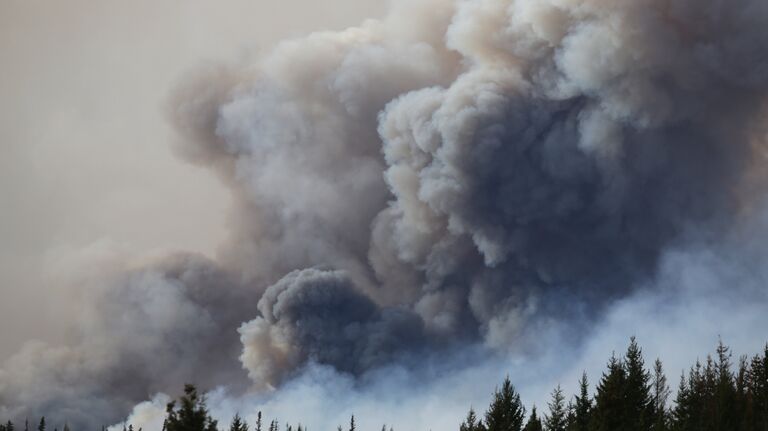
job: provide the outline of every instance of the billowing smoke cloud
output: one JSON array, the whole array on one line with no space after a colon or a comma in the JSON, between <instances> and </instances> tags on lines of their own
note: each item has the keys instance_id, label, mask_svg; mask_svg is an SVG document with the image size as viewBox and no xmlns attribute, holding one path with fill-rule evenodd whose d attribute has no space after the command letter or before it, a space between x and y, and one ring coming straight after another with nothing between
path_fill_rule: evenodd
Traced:
<instances>
[{"instance_id":1,"label":"billowing smoke cloud","mask_svg":"<svg viewBox=\"0 0 768 431\"><path fill-rule=\"evenodd\" d=\"M688 259L673 260L675 249L697 257L705 249L731 250L735 226L750 226L748 236L765 235L761 218L764 102L768 88L768 5L761 1L585 0L425 0L393 2L389 16L340 32L318 33L282 43L250 64L202 69L181 84L169 102L170 118L180 131L179 154L219 175L236 197L230 236L216 262L188 256L117 275L93 295L93 312L83 324L81 343L65 349L32 345L10 361L0 377L0 400L11 415L44 409L82 424L117 420L135 403L194 379L205 388L235 382L247 373L254 389L267 389L302 380L308 367L318 367L364 383L381 367L402 366L417 374L414 355L455 357L479 349L491 355L552 355L551 344L580 353L580 338L645 292L689 298L670 283L669 261L697 269ZM767 303L752 281L727 286L738 299L746 288L758 304ZM739 251L759 266L767 256L760 246ZM153 410L151 403L138 406L134 416Z\"/></svg>"},{"instance_id":2,"label":"billowing smoke cloud","mask_svg":"<svg viewBox=\"0 0 768 431\"><path fill-rule=\"evenodd\" d=\"M358 374L369 369L392 362L392 353L417 349L424 344L423 323L416 314L408 310L393 307L381 309L370 299L357 291L348 277L338 271L325 271L314 269L291 272L276 284L268 288L258 305L261 316L240 326L241 339L245 348L241 358L253 381L269 383L272 376L280 369L293 369L310 359L323 363L332 364L339 370Z\"/></svg>"},{"instance_id":3,"label":"billowing smoke cloud","mask_svg":"<svg viewBox=\"0 0 768 431\"><path fill-rule=\"evenodd\" d=\"M210 386L223 383L235 383L240 376L237 358L241 349L234 328L252 315L256 303L245 290L208 260L199 256L183 255L173 257L147 268L132 270L103 279L88 291L87 314L81 316L77 343L72 346L51 347L32 342L7 362L1 375L3 414L17 418L37 414L80 425L90 424L121 416L138 401L157 391L166 390L182 381L199 381L204 385Z\"/></svg>"}]
</instances>

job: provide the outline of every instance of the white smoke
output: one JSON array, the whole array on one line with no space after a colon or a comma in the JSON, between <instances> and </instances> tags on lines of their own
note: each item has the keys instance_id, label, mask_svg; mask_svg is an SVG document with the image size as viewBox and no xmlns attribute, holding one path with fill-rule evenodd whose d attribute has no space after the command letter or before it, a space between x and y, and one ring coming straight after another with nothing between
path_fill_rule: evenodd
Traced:
<instances>
[{"instance_id":1,"label":"white smoke","mask_svg":"<svg viewBox=\"0 0 768 431\"><path fill-rule=\"evenodd\" d=\"M66 347L31 345L9 361L0 375L1 412L15 417L43 410L83 426L119 419L136 403L160 392L171 394L186 381L196 381L206 390L222 385L210 398L221 421L235 409L252 419L258 407L277 417L328 427L355 411L371 427L385 422L404 430L454 425L469 405L483 403L496 379L510 371L526 396L540 404L553 383L590 368L630 335L696 333L689 349L704 353L717 334L732 330L724 321L695 332L702 311L727 310L755 318L768 302L759 270L767 257L759 241L768 230L760 223L766 182L762 179L763 107L767 89L768 7L758 0L721 1L623 0L424 0L392 2L390 15L340 32L323 32L284 42L248 64L203 68L182 82L169 101L169 117L180 133L178 151L185 159L216 172L236 197L230 236L216 262L185 254L113 275L87 297L94 311L83 320L80 343ZM137 407L128 420L148 429L157 425L163 396ZM661 353L670 338L659 338L648 350ZM740 350L764 334L736 339ZM251 392L243 393L240 383L247 372ZM315 402L315 415L295 406Z\"/></svg>"}]
</instances>

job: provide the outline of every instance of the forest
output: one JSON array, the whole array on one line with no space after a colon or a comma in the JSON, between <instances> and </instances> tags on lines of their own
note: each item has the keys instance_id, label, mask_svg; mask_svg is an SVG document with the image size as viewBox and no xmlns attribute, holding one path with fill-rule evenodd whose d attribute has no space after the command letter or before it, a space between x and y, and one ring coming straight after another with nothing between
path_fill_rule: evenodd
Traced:
<instances>
[{"instance_id":1,"label":"forest","mask_svg":"<svg viewBox=\"0 0 768 431\"><path fill-rule=\"evenodd\" d=\"M681 375L675 391L671 388L659 358L647 367L641 348L633 336L623 356L612 355L593 390L585 372L580 379L578 393L568 398L559 385L553 389L545 411L534 406L528 410L510 378L506 378L493 392L490 404L484 412L477 412L471 406L463 423L457 425L458 431L768 431L768 343L762 353L752 357L742 356L735 360L729 348L721 341L713 354L694 364ZM262 423L262 411L257 412L255 423L251 426L237 413L229 424L222 427L210 414L205 398L193 384L186 384L184 395L168 404L162 431L304 431L309 428L291 419L282 423L277 419ZM348 424L338 427L337 431L359 431L353 415ZM36 431L50 431L44 415L35 426ZM0 431L16 431L16 425L10 421L0 426ZM133 424L123 424L123 431L134 431ZM384 423L380 431L395 431ZM23 430L30 431L29 420L25 420ZM65 423L61 431L73 431Z\"/></svg>"}]
</instances>

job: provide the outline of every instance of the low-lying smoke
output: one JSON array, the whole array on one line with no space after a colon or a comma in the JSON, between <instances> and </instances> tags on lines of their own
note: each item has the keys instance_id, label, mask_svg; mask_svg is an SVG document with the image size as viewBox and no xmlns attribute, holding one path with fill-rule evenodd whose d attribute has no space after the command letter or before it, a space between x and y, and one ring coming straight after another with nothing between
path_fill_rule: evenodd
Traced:
<instances>
[{"instance_id":1,"label":"low-lying smoke","mask_svg":"<svg viewBox=\"0 0 768 431\"><path fill-rule=\"evenodd\" d=\"M403 366L418 374L413 356L455 355L478 348L492 355L552 354L551 340L571 340L558 348L578 351L581 339L618 304L637 298L639 288L663 295L676 289L659 281L662 258L674 250L725 249L735 226L749 226L748 237L765 235L764 225L748 221L762 217L764 110L768 81L768 4L759 0L619 0L424 0L392 2L389 15L343 31L318 33L284 42L250 64L201 69L178 86L169 103L169 116L181 135L176 149L185 159L216 172L236 197L230 236L215 262L188 255L116 275L89 296L80 344L63 347L32 344L6 363L0 378L0 413L15 417L44 412L83 426L117 421L136 403L162 391L174 393L187 380L209 387L234 384L247 373L255 390L276 388L318 366L360 381L382 367ZM762 264L766 254L760 246L740 253ZM714 289L733 289L737 297L749 282Z\"/></svg>"}]
</instances>

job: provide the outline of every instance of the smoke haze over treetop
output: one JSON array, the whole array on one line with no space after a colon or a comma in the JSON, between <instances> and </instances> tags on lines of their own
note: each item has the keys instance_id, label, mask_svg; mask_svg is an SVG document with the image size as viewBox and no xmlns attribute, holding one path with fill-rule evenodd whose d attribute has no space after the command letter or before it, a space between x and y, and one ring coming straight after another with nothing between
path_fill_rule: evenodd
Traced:
<instances>
[{"instance_id":1,"label":"smoke haze over treetop","mask_svg":"<svg viewBox=\"0 0 768 431\"><path fill-rule=\"evenodd\" d=\"M717 280L731 269L720 256L742 255L758 267L765 262L764 237L764 104L768 87L768 4L759 0L718 1L652 0L422 0L391 2L387 16L339 32L320 32L285 41L247 64L202 66L183 79L170 96L166 111L179 136L174 146L181 157L218 175L235 200L228 237L215 260L183 253L108 276L85 289L81 341L71 346L29 345L6 363L0 378L2 412L19 417L40 408L82 424L117 421L136 403L194 379L206 387L239 384L247 373L253 391L279 391L319 366L362 381L382 367L403 367L419 375L417 358L456 357L476 348L492 357L550 356L555 349L581 351L603 322L643 294L688 297L688 280L674 285L675 272L699 274L698 256L710 249L714 260L708 280ZM761 269L707 289L697 307L704 310L727 288L736 297L767 304Z\"/></svg>"}]
</instances>

